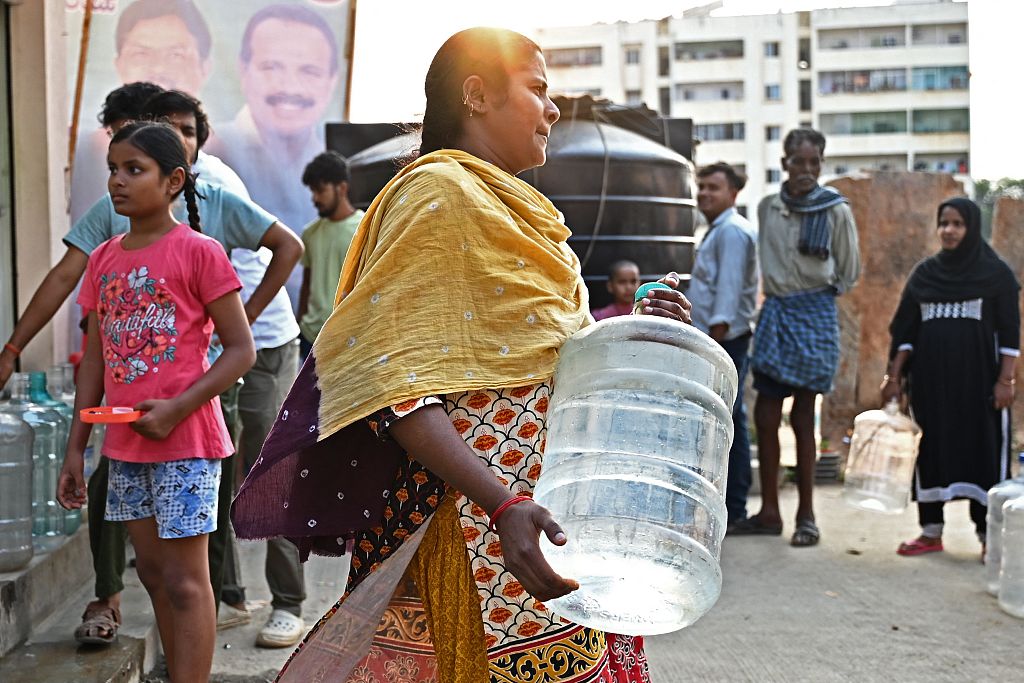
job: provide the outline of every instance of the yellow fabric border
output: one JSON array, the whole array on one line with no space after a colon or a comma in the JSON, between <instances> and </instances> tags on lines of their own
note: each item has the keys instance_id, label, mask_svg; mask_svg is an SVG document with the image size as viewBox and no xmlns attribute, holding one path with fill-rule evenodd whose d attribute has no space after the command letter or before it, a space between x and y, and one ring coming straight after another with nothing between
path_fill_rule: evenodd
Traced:
<instances>
[{"instance_id":1,"label":"yellow fabric border","mask_svg":"<svg viewBox=\"0 0 1024 683\"><path fill-rule=\"evenodd\" d=\"M489 680L489 668L477 588L473 578L455 500L448 495L434 514L434 519L409 567L425 609L438 667L439 678L444 683L479 683Z\"/></svg>"},{"instance_id":2,"label":"yellow fabric border","mask_svg":"<svg viewBox=\"0 0 1024 683\"><path fill-rule=\"evenodd\" d=\"M335 308L313 346L321 395L318 438L322 440L361 417L410 397L529 384L552 376L562 342L587 323L588 299L577 258L566 243L570 233L557 209L531 185L460 150L441 150L415 160L389 182L369 207L353 239L340 278Z\"/></svg>"}]
</instances>

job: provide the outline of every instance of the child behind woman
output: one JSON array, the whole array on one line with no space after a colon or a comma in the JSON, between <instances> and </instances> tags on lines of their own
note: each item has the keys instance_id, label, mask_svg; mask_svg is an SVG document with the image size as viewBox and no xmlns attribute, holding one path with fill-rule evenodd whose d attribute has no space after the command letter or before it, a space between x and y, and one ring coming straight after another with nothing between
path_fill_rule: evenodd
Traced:
<instances>
[{"instance_id":1,"label":"child behind woman","mask_svg":"<svg viewBox=\"0 0 1024 683\"><path fill-rule=\"evenodd\" d=\"M110 142L108 189L117 212L130 218L131 230L104 243L91 254L78 301L88 313L87 349L78 374L75 415L57 495L63 506L74 509L84 504L83 453L91 428L79 420L78 411L106 400L110 406L132 406L144 414L132 424L109 424L102 453L112 460L105 519L125 522L136 551L138 573L152 600L171 679L177 683L208 680L212 661L216 622L207 556L207 535L216 528L220 460L233 452L217 397L251 367L256 354L239 293L240 283L221 245L201 233L194 186L180 133L164 123L133 123L121 129ZM191 227L175 220L170 209L173 200L184 191ZM225 351L211 367L205 354L215 327Z\"/></svg>"}]
</instances>

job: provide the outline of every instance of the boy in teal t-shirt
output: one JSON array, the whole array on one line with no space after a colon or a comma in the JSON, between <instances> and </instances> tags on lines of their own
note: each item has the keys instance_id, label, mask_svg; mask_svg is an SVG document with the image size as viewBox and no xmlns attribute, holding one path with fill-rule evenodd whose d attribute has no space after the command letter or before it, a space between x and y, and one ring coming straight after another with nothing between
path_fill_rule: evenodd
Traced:
<instances>
[{"instance_id":1,"label":"boy in teal t-shirt","mask_svg":"<svg viewBox=\"0 0 1024 683\"><path fill-rule=\"evenodd\" d=\"M301 181L311 190L312 199L320 217L306 226L302 234L305 250L301 261L304 269L298 311L301 355L304 360L320 330L333 310L337 286L348 248L363 215L363 211L354 209L348 198L348 170L345 158L332 150L316 156L305 168Z\"/></svg>"}]
</instances>

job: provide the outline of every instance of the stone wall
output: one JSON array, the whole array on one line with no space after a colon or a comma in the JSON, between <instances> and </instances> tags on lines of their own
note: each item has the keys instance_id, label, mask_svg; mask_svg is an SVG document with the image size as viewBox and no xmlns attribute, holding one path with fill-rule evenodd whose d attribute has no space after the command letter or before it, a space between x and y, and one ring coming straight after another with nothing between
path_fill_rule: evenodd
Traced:
<instances>
[{"instance_id":1,"label":"stone wall","mask_svg":"<svg viewBox=\"0 0 1024 683\"><path fill-rule=\"evenodd\" d=\"M994 209L992 225L992 246L1014 271L1019 281L1024 282L1024 200L1003 197L998 199ZM1018 361L1016 373L1018 383L1016 397L1012 410L1015 444L1024 444L1024 369Z\"/></svg>"},{"instance_id":2,"label":"stone wall","mask_svg":"<svg viewBox=\"0 0 1024 683\"><path fill-rule=\"evenodd\" d=\"M852 428L853 418L862 411L880 407L879 386L886 369L890 339L888 329L907 277L917 262L939 250L935 232L937 207L944 199L963 195L963 186L950 175L916 172L874 172L869 174L840 178L829 183L848 198L858 227L862 269L860 280L854 289L838 299L840 324L842 329L840 363L834 390L822 403L821 436L845 456L844 438ZM1018 250L1024 265L1024 240L1018 239ZM1015 228L1024 231L1024 224L1018 219Z\"/></svg>"}]
</instances>

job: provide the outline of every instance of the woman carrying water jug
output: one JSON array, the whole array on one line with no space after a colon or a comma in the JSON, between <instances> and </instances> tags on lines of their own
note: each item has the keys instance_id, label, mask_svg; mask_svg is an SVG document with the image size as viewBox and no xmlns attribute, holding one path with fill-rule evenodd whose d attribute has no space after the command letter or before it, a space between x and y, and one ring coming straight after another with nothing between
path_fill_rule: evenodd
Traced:
<instances>
[{"instance_id":1,"label":"woman carrying water jug","mask_svg":"<svg viewBox=\"0 0 1024 683\"><path fill-rule=\"evenodd\" d=\"M881 387L883 403L900 398L904 378L912 411L923 432L916 466L913 491L918 507L921 536L898 546L899 555L915 555L942 550L943 504L948 500L969 498L970 515L982 544L985 538L987 490L1009 476L1010 424L1009 408L1014 398L1016 361L1019 354L1020 320L1018 304L1020 286L1011 270L981 236L981 209L967 198L953 198L942 203L938 210L937 230L942 250L919 263L911 273L891 325L890 367Z\"/></svg>"},{"instance_id":2,"label":"woman carrying water jug","mask_svg":"<svg viewBox=\"0 0 1024 683\"><path fill-rule=\"evenodd\" d=\"M455 34L437 52L426 77L427 100L419 157L400 171L371 204L355 236L342 273L335 310L318 337L260 457L240 491L232 515L240 537L282 535L295 539L303 553L340 554L349 546L352 562L345 595L314 627L280 675L280 680L391 680L398 671L401 679L472 683L525 680L543 669L547 681L649 681L641 641L563 622L542 604L576 588L573 579L556 575L539 552L539 533L561 546L567 540L555 519L530 499L541 468L551 379L560 345L588 322L587 297L578 262L566 242L570 233L553 204L514 174L544 163L548 136L559 112L548 97L545 63L536 43L507 30L475 28ZM642 312L689 322L689 303L676 291L651 293Z\"/></svg>"}]
</instances>

